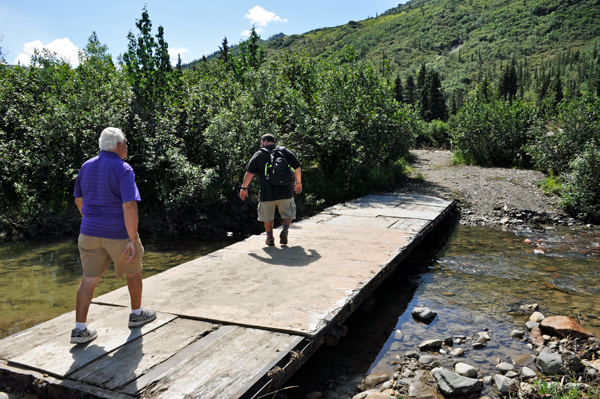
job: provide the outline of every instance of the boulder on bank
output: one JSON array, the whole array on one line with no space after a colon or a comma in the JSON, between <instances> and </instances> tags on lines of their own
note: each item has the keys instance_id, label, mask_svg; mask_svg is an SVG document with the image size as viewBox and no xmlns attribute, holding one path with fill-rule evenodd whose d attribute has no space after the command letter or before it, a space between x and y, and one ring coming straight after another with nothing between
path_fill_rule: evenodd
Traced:
<instances>
[{"instance_id":1,"label":"boulder on bank","mask_svg":"<svg viewBox=\"0 0 600 399\"><path fill-rule=\"evenodd\" d=\"M451 371L439 367L432 370L431 373L437 381L440 391L449 396L462 395L467 395L481 392L483 387L483 383L477 379L465 377Z\"/></svg>"},{"instance_id":2,"label":"boulder on bank","mask_svg":"<svg viewBox=\"0 0 600 399\"><path fill-rule=\"evenodd\" d=\"M513 379L504 376L499 374L498 374L494 376L494 383L499 392L504 395L508 395L509 394L512 387L516 388L517 384L517 382Z\"/></svg>"},{"instance_id":3,"label":"boulder on bank","mask_svg":"<svg viewBox=\"0 0 600 399\"><path fill-rule=\"evenodd\" d=\"M548 348L544 348L539 355L536 361L537 366L539 367L544 374L553 375L559 374L563 369L563 364L562 357L557 353L553 352Z\"/></svg>"},{"instance_id":4,"label":"boulder on bank","mask_svg":"<svg viewBox=\"0 0 600 399\"><path fill-rule=\"evenodd\" d=\"M576 373L584 369L584 365L581 358L573 352L568 351L561 353L557 353L548 348L544 348L540 353L537 359L536 363L543 373L550 375Z\"/></svg>"},{"instance_id":5,"label":"boulder on bank","mask_svg":"<svg viewBox=\"0 0 600 399\"><path fill-rule=\"evenodd\" d=\"M540 328L542 332L563 337L570 337L574 338L587 339L594 336L594 334L584 329L578 322L571 318L566 316L551 316L542 320L540 324Z\"/></svg>"}]
</instances>

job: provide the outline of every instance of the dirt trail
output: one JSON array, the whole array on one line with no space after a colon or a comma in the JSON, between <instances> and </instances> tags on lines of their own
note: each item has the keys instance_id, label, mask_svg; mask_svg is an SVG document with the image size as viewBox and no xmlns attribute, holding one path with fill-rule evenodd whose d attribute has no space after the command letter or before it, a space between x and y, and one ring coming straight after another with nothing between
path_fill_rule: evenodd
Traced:
<instances>
[{"instance_id":1,"label":"dirt trail","mask_svg":"<svg viewBox=\"0 0 600 399\"><path fill-rule=\"evenodd\" d=\"M410 192L456 200L461 213L461 223L471 225L553 224L568 225L579 224L579 222L571 218L562 211L555 196L546 196L538 184L545 175L539 171L457 165L451 165L452 152L448 151L426 150L414 150L410 152L415 156L415 161L410 165L413 169L409 179L398 191L403 192Z\"/></svg>"}]
</instances>

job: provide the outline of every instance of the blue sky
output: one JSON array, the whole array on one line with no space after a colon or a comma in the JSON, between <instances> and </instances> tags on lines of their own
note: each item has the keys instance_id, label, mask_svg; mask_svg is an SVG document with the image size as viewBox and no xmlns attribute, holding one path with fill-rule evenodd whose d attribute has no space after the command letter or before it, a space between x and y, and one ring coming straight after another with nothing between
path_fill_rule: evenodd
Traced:
<instances>
[{"instance_id":1,"label":"blue sky","mask_svg":"<svg viewBox=\"0 0 600 399\"><path fill-rule=\"evenodd\" d=\"M34 48L45 47L68 59L72 65L77 66L77 50L85 47L90 35L95 31L101 43L106 44L114 60L127 49L127 35L130 30L137 35L135 20L141 18L142 9L146 4L155 35L159 25L163 25L173 62L177 61L177 53L181 54L183 62L189 62L215 52L226 35L230 44L236 44L246 37L253 25L264 39L280 32L287 34L297 34L324 27L338 26L352 20L361 20L406 2L406 0L372 0L368 1L348 0L344 1L310 0L289 2L281 1L238 0L217 2L178 0L167 1L149 0L121 0L87 1L61 0L57 1L39 0L0 0L0 34L4 36L0 46L8 63L28 64Z\"/></svg>"}]
</instances>

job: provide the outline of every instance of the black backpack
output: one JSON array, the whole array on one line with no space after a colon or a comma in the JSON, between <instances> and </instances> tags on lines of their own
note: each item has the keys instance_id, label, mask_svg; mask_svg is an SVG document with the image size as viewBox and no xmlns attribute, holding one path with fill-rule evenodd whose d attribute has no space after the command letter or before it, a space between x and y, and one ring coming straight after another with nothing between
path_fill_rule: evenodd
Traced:
<instances>
[{"instance_id":1,"label":"black backpack","mask_svg":"<svg viewBox=\"0 0 600 399\"><path fill-rule=\"evenodd\" d=\"M286 186L292 183L292 179L294 171L284 154L285 147L277 147L273 150L269 150L265 148L261 148L261 150L266 152L269 156L269 160L265 166L265 175L266 181L272 185L279 186Z\"/></svg>"}]
</instances>

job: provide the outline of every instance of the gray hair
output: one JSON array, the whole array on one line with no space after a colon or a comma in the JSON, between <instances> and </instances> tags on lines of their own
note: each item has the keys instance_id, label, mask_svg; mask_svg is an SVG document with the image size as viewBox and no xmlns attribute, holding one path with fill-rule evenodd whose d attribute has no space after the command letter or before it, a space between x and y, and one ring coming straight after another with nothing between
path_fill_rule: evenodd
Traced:
<instances>
[{"instance_id":1,"label":"gray hair","mask_svg":"<svg viewBox=\"0 0 600 399\"><path fill-rule=\"evenodd\" d=\"M99 145L101 150L113 152L116 147L118 142L125 142L125 135L120 129L112 127L108 127L102 131L101 135L99 139Z\"/></svg>"}]
</instances>

